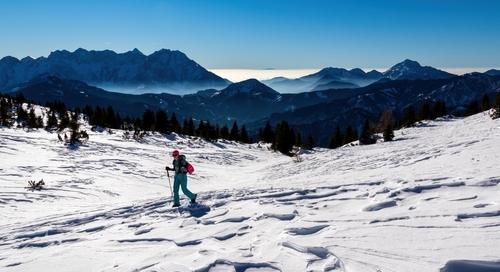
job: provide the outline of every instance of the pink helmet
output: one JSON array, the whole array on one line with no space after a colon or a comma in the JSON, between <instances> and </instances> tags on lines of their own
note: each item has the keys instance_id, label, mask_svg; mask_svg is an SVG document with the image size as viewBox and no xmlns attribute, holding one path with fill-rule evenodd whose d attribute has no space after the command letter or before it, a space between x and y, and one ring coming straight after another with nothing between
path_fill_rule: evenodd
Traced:
<instances>
[{"instance_id":1,"label":"pink helmet","mask_svg":"<svg viewBox=\"0 0 500 272\"><path fill-rule=\"evenodd\" d=\"M174 157L179 155L179 151L178 150L174 150L172 153L173 158Z\"/></svg>"}]
</instances>

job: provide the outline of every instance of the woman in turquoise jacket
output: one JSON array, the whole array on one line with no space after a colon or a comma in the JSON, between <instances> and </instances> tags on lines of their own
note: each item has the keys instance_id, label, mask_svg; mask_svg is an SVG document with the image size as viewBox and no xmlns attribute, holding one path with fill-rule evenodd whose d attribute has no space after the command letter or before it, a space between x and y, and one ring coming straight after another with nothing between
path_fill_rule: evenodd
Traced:
<instances>
[{"instance_id":1,"label":"woman in turquoise jacket","mask_svg":"<svg viewBox=\"0 0 500 272\"><path fill-rule=\"evenodd\" d=\"M174 196L174 202L173 207L180 207L179 194L179 187L181 187L184 194L191 200L191 204L195 204L196 200L197 194L192 193L187 187L187 164L185 156L180 154L178 150L175 150L171 153L174 158L173 163L173 169L167 166L165 170L175 171L173 190Z\"/></svg>"}]
</instances>

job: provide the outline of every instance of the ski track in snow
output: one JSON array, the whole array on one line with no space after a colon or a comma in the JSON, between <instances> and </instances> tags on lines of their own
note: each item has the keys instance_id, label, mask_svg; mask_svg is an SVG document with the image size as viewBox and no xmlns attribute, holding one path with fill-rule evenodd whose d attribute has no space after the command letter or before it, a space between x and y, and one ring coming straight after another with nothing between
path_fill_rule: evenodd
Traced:
<instances>
[{"instance_id":1,"label":"ski track in snow","mask_svg":"<svg viewBox=\"0 0 500 272\"><path fill-rule=\"evenodd\" d=\"M214 143L173 135L167 137L151 136L140 142L121 140L121 134L91 133L89 142L74 151L57 142L57 136L44 131L27 132L17 129L0 129L0 271L9 271L272 271L437 271L449 261L449 266L484 265L481 261L498 261L500 257L500 166L500 120L491 120L482 113L463 119L443 119L395 132L397 141L369 146L345 147L334 150L319 149L302 155L302 162L295 162L290 158L269 151L266 146L237 144L223 141ZM199 205L188 207L185 198L181 209L170 208L168 181L163 167L172 162L169 153L174 147L183 150L196 169L195 175L190 176L189 187L199 194ZM47 182L47 189L33 192L25 190L27 180L42 178Z\"/></svg>"}]
</instances>

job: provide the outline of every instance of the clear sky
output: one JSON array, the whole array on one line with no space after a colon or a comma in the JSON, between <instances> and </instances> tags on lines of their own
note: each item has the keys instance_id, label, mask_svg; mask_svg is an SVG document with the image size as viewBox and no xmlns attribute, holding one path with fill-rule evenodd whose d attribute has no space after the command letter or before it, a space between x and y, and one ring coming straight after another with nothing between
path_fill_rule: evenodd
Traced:
<instances>
[{"instance_id":1,"label":"clear sky","mask_svg":"<svg viewBox=\"0 0 500 272\"><path fill-rule=\"evenodd\" d=\"M24 0L6 1L0 0L0 56L11 55L16 57L33 56L46 56L52 51L58 49L74 50L79 47L90 49L111 49L121 53L136 48L147 54L162 48L176 49L184 52L204 67L220 69L234 68L247 69L311 69L331 66L351 68L356 67L367 68L388 67L406 58L417 60L423 64L439 67L500 67L500 1L490 0L410 0L388 1L281 0L154 0L130 1L126 0L86 1Z\"/></svg>"}]
</instances>

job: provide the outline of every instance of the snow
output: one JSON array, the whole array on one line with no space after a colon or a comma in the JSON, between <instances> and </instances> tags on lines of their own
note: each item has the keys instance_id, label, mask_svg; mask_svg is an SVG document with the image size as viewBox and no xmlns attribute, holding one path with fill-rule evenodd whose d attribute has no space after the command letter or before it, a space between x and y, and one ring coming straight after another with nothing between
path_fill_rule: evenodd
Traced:
<instances>
[{"instance_id":1,"label":"snow","mask_svg":"<svg viewBox=\"0 0 500 272\"><path fill-rule=\"evenodd\" d=\"M113 134L90 132L90 141L76 149L69 149L57 140L57 135L42 130L29 132L18 129L0 128L0 271L329 271L461 271L474 265L486 271L497 271L500 257L500 166L500 119L491 120L484 112L470 117L424 122L417 127L396 131L395 141L368 146L346 146L337 150L318 149L301 155L301 162L270 151L266 145L247 145L224 141L213 143L177 135L147 137L141 142L122 139L120 130ZM199 195L199 206L188 207L188 199L182 198L183 209L171 208L169 184L164 167L171 163L170 150L178 148L196 168L195 174L189 177L189 188ZM44 178L46 190L30 192L25 189L28 180L39 180Z\"/></svg>"}]
</instances>

